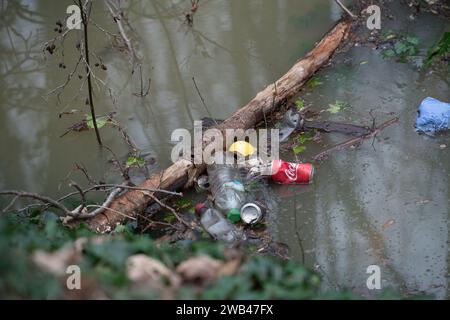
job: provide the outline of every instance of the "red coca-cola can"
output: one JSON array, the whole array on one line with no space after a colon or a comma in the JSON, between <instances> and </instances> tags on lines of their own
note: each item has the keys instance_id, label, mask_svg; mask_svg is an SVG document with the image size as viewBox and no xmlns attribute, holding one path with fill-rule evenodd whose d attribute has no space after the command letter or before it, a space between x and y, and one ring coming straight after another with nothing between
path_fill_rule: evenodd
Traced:
<instances>
[{"instance_id":1,"label":"red coca-cola can","mask_svg":"<svg viewBox=\"0 0 450 320\"><path fill-rule=\"evenodd\" d=\"M278 183L285 184L310 184L312 181L314 173L314 168L312 164L308 163L292 163L281 160L273 160L271 168L271 176L273 181Z\"/></svg>"}]
</instances>

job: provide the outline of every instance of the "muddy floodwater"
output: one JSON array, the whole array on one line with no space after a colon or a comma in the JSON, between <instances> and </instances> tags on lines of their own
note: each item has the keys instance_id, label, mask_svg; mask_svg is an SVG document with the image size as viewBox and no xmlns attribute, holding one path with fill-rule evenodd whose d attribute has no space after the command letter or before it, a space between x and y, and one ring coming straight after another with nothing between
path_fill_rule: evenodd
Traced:
<instances>
[{"instance_id":1,"label":"muddy floodwater","mask_svg":"<svg viewBox=\"0 0 450 320\"><path fill-rule=\"evenodd\" d=\"M350 106L335 114L323 111L320 118L372 125L371 110L377 124L397 115L400 121L361 146L335 152L317 167L313 185L304 186L270 185L279 210L270 213L270 231L275 239L288 245L293 258L323 274L324 289L352 288L355 292L371 295L366 285L368 265L380 266L382 288L392 287L405 293L430 295L440 299L449 298L450 139L448 134L435 137L416 134L413 127L418 105L427 96L450 102L449 70L418 70L413 63L399 63L392 59L384 59L379 51L360 44L336 55L331 66L320 70L317 87L304 89L299 95L313 111L325 110L336 101L344 101ZM135 183L171 164L171 132L178 128L193 129L193 121L204 117L225 118L288 70L340 18L341 10L332 0L205 1L195 14L192 28L187 27L184 13L191 7L184 1L131 1L125 11L139 38L134 40L141 59L144 88L150 83L149 94L143 98L136 95L141 89L140 70L131 73L131 64L126 55L111 47L107 34L100 29L118 31L100 1L95 3L92 18L98 26L90 25L90 40L93 59L105 65L107 70L96 67L94 71L99 83L94 95L99 115L117 111L116 118L129 134L147 162L146 170L132 169L131 174ZM43 43L55 36L55 17L64 17L69 1L36 1L8 5L7 19L2 20L0 51L0 189L20 189L55 196L68 193L67 180L85 181L80 173L72 171L76 163L83 164L96 179L120 183L120 175L110 162L111 154L98 148L93 131L72 132L60 137L71 125L83 119L89 113L85 91L78 90L85 81L75 75L72 82L62 90L51 91L64 83L77 61L76 42L81 38L78 30L69 31L64 47L64 54L43 55ZM449 21L432 14L424 13L412 18L406 6L396 3L388 7L392 19L382 19L382 29L412 34L420 39L421 55L437 41L442 33L450 29ZM284 160L308 161L323 148L343 141L347 137L337 134L322 134L321 144L307 142L305 151L296 156L285 147L281 155ZM107 125L99 130L105 143L123 161L127 159L128 148L117 129ZM193 83L193 76L208 107L202 104ZM113 100L101 82L111 89Z\"/></svg>"}]
</instances>

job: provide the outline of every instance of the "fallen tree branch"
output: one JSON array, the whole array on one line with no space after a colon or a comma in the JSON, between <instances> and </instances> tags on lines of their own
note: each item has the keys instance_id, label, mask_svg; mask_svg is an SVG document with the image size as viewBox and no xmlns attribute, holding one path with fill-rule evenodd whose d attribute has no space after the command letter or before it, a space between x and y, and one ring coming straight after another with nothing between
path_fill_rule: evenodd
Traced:
<instances>
[{"instance_id":1,"label":"fallen tree branch","mask_svg":"<svg viewBox=\"0 0 450 320\"><path fill-rule=\"evenodd\" d=\"M83 212L83 206L79 209L73 211L77 211L80 213L75 217L80 218L90 218L95 216L105 211L116 197L123 189L121 187L117 187L119 188L114 189L108 196L104 203L97 208L97 209L90 212ZM125 216L127 216L126 213Z\"/></svg>"},{"instance_id":2,"label":"fallen tree branch","mask_svg":"<svg viewBox=\"0 0 450 320\"><path fill-rule=\"evenodd\" d=\"M14 195L18 197L30 198L38 200L44 203L44 204L48 204L61 210L64 212L64 215L72 216L77 215L73 213L62 204L55 200L51 198L37 194L23 191L11 190L6 190L4 191L0 191L0 195Z\"/></svg>"},{"instance_id":3,"label":"fallen tree branch","mask_svg":"<svg viewBox=\"0 0 450 320\"><path fill-rule=\"evenodd\" d=\"M352 21L340 20L304 58L300 60L284 75L280 79L269 85L255 96L248 104L239 109L225 121L214 127L223 132L226 141L226 129L250 129L265 119L263 118L288 102L288 100L294 97L313 74L325 64L346 37L351 26ZM180 159L163 171L153 175L138 187L145 188L159 188L167 190L176 190L184 186L191 186L194 181L205 169L205 165L194 165L191 161ZM136 190L126 192L113 201L110 208L127 214L131 216L136 216L155 200L147 194ZM113 230L115 226L123 221L123 216L116 214L112 211L107 211L87 220L80 220L87 223L91 229L101 233ZM204 146L209 145L211 141L203 140ZM158 197L157 193L153 193L154 197ZM71 225L76 225L76 221Z\"/></svg>"},{"instance_id":4,"label":"fallen tree branch","mask_svg":"<svg viewBox=\"0 0 450 320\"><path fill-rule=\"evenodd\" d=\"M70 182L70 186L74 187L77 191L68 194L56 200L49 197L33 193L22 191L12 190L0 191L0 195L16 195L7 206L2 210L5 212L11 208L19 197L35 199L41 201L45 207L52 206L59 209L63 212L62 216L68 216L74 218L81 219L92 218L108 209L111 204L123 189L127 189L146 192L150 195L149 192L155 193L155 192L168 194L174 196L182 196L183 194L179 192L175 192L161 189L136 187L126 185L110 184L101 184L92 186L84 190L74 182ZM97 190L101 188L114 188L110 193L105 201L102 205L87 205L87 201L85 195L90 191ZM60 202L64 200L79 193L82 203L73 210L70 210ZM133 217L117 210L112 209L112 211L128 218L133 218ZM95 206L99 208L90 212L84 209ZM35 206L39 204L34 204L31 206ZM181 218L181 222L185 223Z\"/></svg>"},{"instance_id":5,"label":"fallen tree branch","mask_svg":"<svg viewBox=\"0 0 450 320\"><path fill-rule=\"evenodd\" d=\"M334 151L341 150L346 147L362 142L363 140L371 138L376 136L379 132L383 130L387 127L397 122L398 122L398 118L392 118L374 129L369 133L367 134L361 135L338 144L333 146L330 148L326 150L321 152L314 157L314 161L320 161L326 158L330 153Z\"/></svg>"}]
</instances>

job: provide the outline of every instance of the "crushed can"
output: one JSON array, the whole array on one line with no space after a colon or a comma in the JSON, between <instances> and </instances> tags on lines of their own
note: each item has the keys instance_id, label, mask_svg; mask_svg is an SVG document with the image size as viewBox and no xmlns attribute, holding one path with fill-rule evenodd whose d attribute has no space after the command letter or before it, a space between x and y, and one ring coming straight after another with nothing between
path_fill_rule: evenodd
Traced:
<instances>
[{"instance_id":1,"label":"crushed can","mask_svg":"<svg viewBox=\"0 0 450 320\"><path fill-rule=\"evenodd\" d=\"M259 202L249 202L251 203L247 203L243 206L242 207L240 211L240 216L242 221L247 224L253 225L259 223L262 219L266 212L266 207L262 204Z\"/></svg>"},{"instance_id":2,"label":"crushed can","mask_svg":"<svg viewBox=\"0 0 450 320\"><path fill-rule=\"evenodd\" d=\"M271 176L273 181L282 184L309 184L312 182L314 173L314 166L310 163L292 163L281 160L273 160L271 166Z\"/></svg>"}]
</instances>

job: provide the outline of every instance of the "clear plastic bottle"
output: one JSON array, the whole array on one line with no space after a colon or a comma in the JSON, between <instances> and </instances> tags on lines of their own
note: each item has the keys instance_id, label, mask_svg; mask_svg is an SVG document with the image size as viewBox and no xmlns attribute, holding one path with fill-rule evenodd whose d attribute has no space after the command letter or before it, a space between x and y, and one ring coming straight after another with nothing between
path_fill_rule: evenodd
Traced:
<instances>
[{"instance_id":1,"label":"clear plastic bottle","mask_svg":"<svg viewBox=\"0 0 450 320\"><path fill-rule=\"evenodd\" d=\"M201 224L206 231L215 239L224 241L229 242L233 242L239 240L244 240L244 236L242 232L238 229L218 211L212 208L208 208L202 203L196 205L195 210L196 214L200 216L200 220Z\"/></svg>"},{"instance_id":2,"label":"clear plastic bottle","mask_svg":"<svg viewBox=\"0 0 450 320\"><path fill-rule=\"evenodd\" d=\"M222 211L231 221L236 222L240 220L240 209L245 202L246 196L243 183L242 182L240 170L234 165L225 163L227 157L233 157L233 153L225 152L223 154L223 164L216 164L208 165L207 169L209 178L210 190L214 199L214 203L220 211Z\"/></svg>"}]
</instances>

